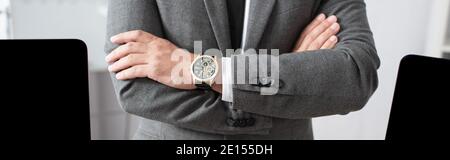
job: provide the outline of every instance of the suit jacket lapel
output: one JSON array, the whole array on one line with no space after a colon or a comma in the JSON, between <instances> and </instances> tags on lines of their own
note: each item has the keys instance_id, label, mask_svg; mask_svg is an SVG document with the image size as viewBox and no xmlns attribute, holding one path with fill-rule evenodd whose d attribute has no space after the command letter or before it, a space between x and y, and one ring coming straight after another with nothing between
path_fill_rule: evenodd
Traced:
<instances>
[{"instance_id":1,"label":"suit jacket lapel","mask_svg":"<svg viewBox=\"0 0 450 160\"><path fill-rule=\"evenodd\" d=\"M247 35L245 39L245 44L244 48L246 49L253 48L258 48L258 45L261 39L268 21L272 12L273 6L275 5L276 1L277 0L251 0L248 21Z\"/></svg>"},{"instance_id":2,"label":"suit jacket lapel","mask_svg":"<svg viewBox=\"0 0 450 160\"><path fill-rule=\"evenodd\" d=\"M231 48L231 44L229 27L228 16L226 0L204 0L205 7L215 36L219 49L221 50L223 54L225 54L225 50Z\"/></svg>"}]
</instances>

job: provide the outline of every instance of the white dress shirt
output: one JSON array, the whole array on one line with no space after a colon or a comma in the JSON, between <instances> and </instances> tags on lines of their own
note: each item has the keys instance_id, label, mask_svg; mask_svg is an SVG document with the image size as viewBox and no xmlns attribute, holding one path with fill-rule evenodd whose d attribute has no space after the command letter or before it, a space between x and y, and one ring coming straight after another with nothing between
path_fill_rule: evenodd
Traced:
<instances>
[{"instance_id":1,"label":"white dress shirt","mask_svg":"<svg viewBox=\"0 0 450 160\"><path fill-rule=\"evenodd\" d=\"M223 57L222 60L222 100L228 102L232 102L233 100L233 92L232 88L233 78L233 73L231 63L231 58L229 57ZM249 13L250 3L251 0L246 0L245 3L244 19L243 24L243 28L241 44L241 48L242 48L246 45L246 41L245 41L247 34L247 29L248 23L247 25ZM244 51L243 49L242 52Z\"/></svg>"}]
</instances>

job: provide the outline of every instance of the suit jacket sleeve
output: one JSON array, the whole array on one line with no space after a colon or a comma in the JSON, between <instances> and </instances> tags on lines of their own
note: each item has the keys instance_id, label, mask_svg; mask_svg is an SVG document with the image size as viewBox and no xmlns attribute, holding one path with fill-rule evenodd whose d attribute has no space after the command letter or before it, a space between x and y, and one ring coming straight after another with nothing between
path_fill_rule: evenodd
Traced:
<instances>
[{"instance_id":1,"label":"suit jacket sleeve","mask_svg":"<svg viewBox=\"0 0 450 160\"><path fill-rule=\"evenodd\" d=\"M344 114L361 109L366 103L378 86L377 69L380 64L376 51L372 35L366 15L365 4L363 0L327 0L322 2L321 6L318 13L324 13L328 15L336 15L341 26L341 30L338 35L339 39L337 46L333 49L310 51L302 53L294 53L281 54L279 57L279 84L277 94L273 95L261 95L260 93L262 86L256 86L248 84L235 84L233 87L233 107L247 112L282 118L295 119L299 119L338 114ZM241 58L246 55L233 56L234 62L237 58Z\"/></svg>"},{"instance_id":2,"label":"suit jacket sleeve","mask_svg":"<svg viewBox=\"0 0 450 160\"><path fill-rule=\"evenodd\" d=\"M211 133L232 134L266 134L271 126L269 117L255 115L257 120L253 127L237 128L226 126L226 120L229 113L229 109L221 99L221 95L212 91L190 90L180 90L169 87L147 78L141 78L124 81L117 80L114 76L115 74L111 72L111 78L120 104L126 112L145 118L159 121L194 130ZM109 53L117 47L109 41L109 37L119 33L134 30L142 30L164 38L163 28L161 24L161 20L156 2L153 0L110 0L107 22L107 35L106 39L105 52Z\"/></svg>"}]
</instances>

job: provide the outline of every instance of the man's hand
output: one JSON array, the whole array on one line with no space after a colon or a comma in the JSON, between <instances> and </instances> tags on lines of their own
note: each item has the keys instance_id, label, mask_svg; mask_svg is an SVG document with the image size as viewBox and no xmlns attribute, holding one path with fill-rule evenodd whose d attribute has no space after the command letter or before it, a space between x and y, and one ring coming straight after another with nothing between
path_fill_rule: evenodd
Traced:
<instances>
[{"instance_id":1,"label":"man's hand","mask_svg":"<svg viewBox=\"0 0 450 160\"><path fill-rule=\"evenodd\" d=\"M143 31L136 30L122 33L112 37L110 42L121 45L110 53L105 59L110 65L107 69L111 72L116 72L116 78L120 80L125 80L143 77L149 78L171 87L181 89L194 89L195 87L192 82L192 77L189 71L190 66L193 59L193 54L179 48L167 40L158 37ZM173 70L177 70L183 73L178 80L173 77Z\"/></svg>"},{"instance_id":2,"label":"man's hand","mask_svg":"<svg viewBox=\"0 0 450 160\"><path fill-rule=\"evenodd\" d=\"M325 14L321 14L315 18L304 30L300 36L293 50L295 52L300 52L313 50L324 49L330 49L334 48L338 41L336 34L340 31L340 26L337 22L337 17L333 15L326 18Z\"/></svg>"}]
</instances>

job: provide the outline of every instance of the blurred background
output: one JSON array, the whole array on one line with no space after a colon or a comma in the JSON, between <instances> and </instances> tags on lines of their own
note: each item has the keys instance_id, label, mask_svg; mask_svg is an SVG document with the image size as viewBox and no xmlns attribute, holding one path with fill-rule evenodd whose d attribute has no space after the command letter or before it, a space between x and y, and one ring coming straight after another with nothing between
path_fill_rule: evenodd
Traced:
<instances>
[{"instance_id":1,"label":"blurred background","mask_svg":"<svg viewBox=\"0 0 450 160\"><path fill-rule=\"evenodd\" d=\"M437 57L448 57L450 52L450 28L449 23L450 19L449 12L450 5L449 0L366 0L369 20L374 35L379 56L381 60L381 66L378 71L379 77L379 87L363 110L343 116L327 116L313 119L315 138L323 140L334 139L384 139L388 122L398 67L401 58L408 54L416 54ZM130 139L133 135L140 118L126 113L119 106L116 99L104 59L103 45L105 40L105 33L107 6L107 0L0 0L0 39L8 39L73 38L81 39L86 42L89 52L89 68L91 135L92 139Z\"/></svg>"}]
</instances>

